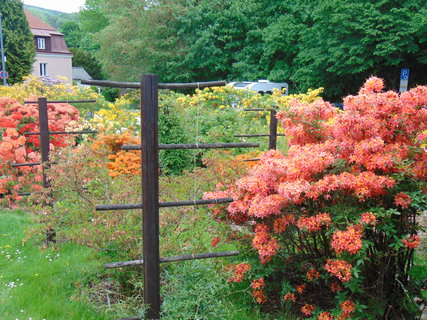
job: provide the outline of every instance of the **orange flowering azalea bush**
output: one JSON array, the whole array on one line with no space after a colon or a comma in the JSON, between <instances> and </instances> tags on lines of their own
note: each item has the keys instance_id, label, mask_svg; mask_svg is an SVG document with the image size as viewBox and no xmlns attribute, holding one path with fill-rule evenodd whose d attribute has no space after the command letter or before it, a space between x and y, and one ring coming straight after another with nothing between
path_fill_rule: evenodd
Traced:
<instances>
[{"instance_id":1,"label":"orange flowering azalea bush","mask_svg":"<svg viewBox=\"0 0 427 320\"><path fill-rule=\"evenodd\" d=\"M130 151L122 150L122 145L131 145L140 144L141 142L140 138L133 136L131 130L126 132L117 134L105 134L99 135L92 145L92 149L105 156L108 156L109 161L106 165L108 173L111 177L116 177L120 175L125 175L132 176L141 174L141 151Z\"/></svg>"},{"instance_id":2,"label":"orange flowering azalea bush","mask_svg":"<svg viewBox=\"0 0 427 320\"><path fill-rule=\"evenodd\" d=\"M229 224L238 225L250 238L241 238L248 265L243 273L238 267L234 268L237 274L231 274L230 281L239 282L245 279L251 284L255 301L271 308L291 308L297 317L311 319L383 319L414 318L419 310L412 300L418 292L409 275L412 265L414 249L420 244L416 216L427 207L427 157L422 134L427 128L427 87L421 86L400 94L392 91L383 91L382 79L371 77L356 95L345 97L343 112L320 99L310 103L294 100L277 115L289 140L289 149L285 154L277 150L272 150L262 155L260 164L251 169L247 175L231 185L220 184L215 192L206 193L205 198L233 197L235 201L222 210Z\"/></svg>"},{"instance_id":3,"label":"orange flowering azalea bush","mask_svg":"<svg viewBox=\"0 0 427 320\"><path fill-rule=\"evenodd\" d=\"M24 135L25 132L39 132L39 116L37 104L26 104L22 105L15 100L5 97L0 97L0 196L7 201L9 205L13 205L13 200L19 200L18 191L29 187L31 191L40 189L39 183L42 179L40 167L29 167L25 166L19 167L12 167L13 164L40 162L40 143L39 136L35 135ZM48 104L49 129L52 131L64 131L67 125L71 121L77 121L79 117L79 111L69 104ZM65 146L69 141L66 136L58 135L51 135L51 150L56 148Z\"/></svg>"}]
</instances>

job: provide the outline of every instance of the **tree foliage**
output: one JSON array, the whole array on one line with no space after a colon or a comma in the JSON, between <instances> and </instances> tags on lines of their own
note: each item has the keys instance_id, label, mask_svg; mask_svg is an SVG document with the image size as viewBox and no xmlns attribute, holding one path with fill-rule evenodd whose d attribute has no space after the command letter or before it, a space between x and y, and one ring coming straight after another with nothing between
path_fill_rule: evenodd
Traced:
<instances>
[{"instance_id":1,"label":"tree foliage","mask_svg":"<svg viewBox=\"0 0 427 320\"><path fill-rule=\"evenodd\" d=\"M82 35L83 35L79 25L77 22L71 20L66 22L61 26L60 32L64 34L64 38L68 47L71 48L79 48L80 46Z\"/></svg>"},{"instance_id":2,"label":"tree foliage","mask_svg":"<svg viewBox=\"0 0 427 320\"><path fill-rule=\"evenodd\" d=\"M18 0L0 0L0 6L2 17L2 22L3 38L5 55L7 59L6 65L6 69L9 73L8 83L12 83L20 82L24 76L28 75L31 71L35 55L35 49L33 37L30 31L27 20L24 13L22 2Z\"/></svg>"},{"instance_id":3,"label":"tree foliage","mask_svg":"<svg viewBox=\"0 0 427 320\"><path fill-rule=\"evenodd\" d=\"M92 33L100 39L98 56L108 75L119 80L137 80L142 72L156 72L162 81L194 81L220 79L233 80L255 80L266 78L272 81L287 81L292 85L292 89L304 91L310 88L324 86L327 98L339 98L345 94L352 93L372 74L383 76L388 87L398 88L400 68L411 68L410 85L426 83L427 17L427 1L407 0L356 1L308 0L210 0L162 0L158 1L114 0L88 0L84 14L96 16Z\"/></svg>"},{"instance_id":4,"label":"tree foliage","mask_svg":"<svg viewBox=\"0 0 427 320\"><path fill-rule=\"evenodd\" d=\"M102 67L95 57L91 53L78 48L69 48L73 55L72 63L73 67L83 67L90 76L94 79L103 79Z\"/></svg>"}]
</instances>

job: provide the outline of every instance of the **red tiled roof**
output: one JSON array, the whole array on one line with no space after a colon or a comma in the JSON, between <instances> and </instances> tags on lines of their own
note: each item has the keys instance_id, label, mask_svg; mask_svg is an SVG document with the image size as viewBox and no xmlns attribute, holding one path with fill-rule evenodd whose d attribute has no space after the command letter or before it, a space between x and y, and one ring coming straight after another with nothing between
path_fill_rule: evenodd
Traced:
<instances>
[{"instance_id":1,"label":"red tiled roof","mask_svg":"<svg viewBox=\"0 0 427 320\"><path fill-rule=\"evenodd\" d=\"M29 27L32 29L36 29L51 30L56 31L53 27L43 21L39 18L34 15L28 11L26 10L24 10L26 16L29 24Z\"/></svg>"}]
</instances>

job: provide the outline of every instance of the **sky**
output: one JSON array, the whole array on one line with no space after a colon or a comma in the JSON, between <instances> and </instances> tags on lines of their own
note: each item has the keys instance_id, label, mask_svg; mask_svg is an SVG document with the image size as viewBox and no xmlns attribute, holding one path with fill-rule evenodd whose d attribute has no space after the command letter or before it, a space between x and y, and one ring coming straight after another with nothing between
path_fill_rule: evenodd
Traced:
<instances>
[{"instance_id":1,"label":"sky","mask_svg":"<svg viewBox=\"0 0 427 320\"><path fill-rule=\"evenodd\" d=\"M21 1L25 4L58 11L70 13L79 11L79 8L83 6L85 2L85 0L23 0Z\"/></svg>"}]
</instances>

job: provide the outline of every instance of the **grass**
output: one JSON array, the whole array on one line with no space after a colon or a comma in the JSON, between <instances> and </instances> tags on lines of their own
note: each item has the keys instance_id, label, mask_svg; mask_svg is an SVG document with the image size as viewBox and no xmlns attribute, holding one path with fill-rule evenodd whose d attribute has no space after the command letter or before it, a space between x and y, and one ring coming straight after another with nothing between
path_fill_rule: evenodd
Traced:
<instances>
[{"instance_id":1,"label":"grass","mask_svg":"<svg viewBox=\"0 0 427 320\"><path fill-rule=\"evenodd\" d=\"M5 320L43 320L74 320L98 320L110 318L96 310L82 294L79 288L87 283L88 279L95 277L97 272L102 266L96 253L86 248L70 243L66 243L55 248L42 249L31 241L23 244L22 240L25 235L25 230L31 226L31 216L21 210L0 210L0 319Z\"/></svg>"}]
</instances>

